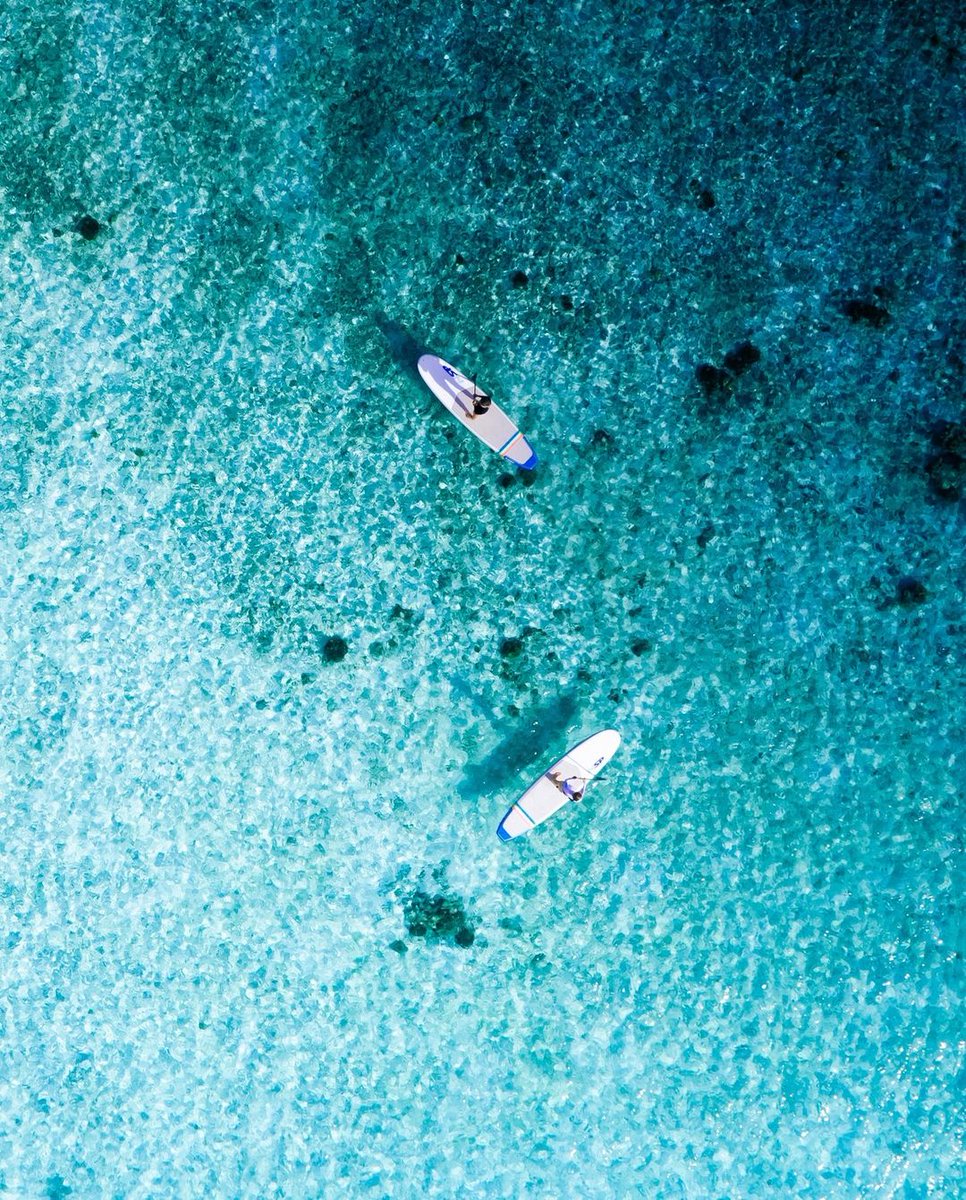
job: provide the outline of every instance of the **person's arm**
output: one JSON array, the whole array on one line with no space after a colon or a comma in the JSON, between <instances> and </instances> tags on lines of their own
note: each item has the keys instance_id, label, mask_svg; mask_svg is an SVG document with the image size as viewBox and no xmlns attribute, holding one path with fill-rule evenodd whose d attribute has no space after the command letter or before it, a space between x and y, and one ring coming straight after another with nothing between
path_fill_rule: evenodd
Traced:
<instances>
[{"instance_id":1,"label":"person's arm","mask_svg":"<svg viewBox=\"0 0 966 1200\"><path fill-rule=\"evenodd\" d=\"M469 420L475 419L480 414L475 411L475 403L478 397L480 397L484 394L476 390L474 385L474 389L471 394L468 389L461 389L463 395L468 396L470 401L470 406L469 408L460 396L455 397Z\"/></svg>"}]
</instances>

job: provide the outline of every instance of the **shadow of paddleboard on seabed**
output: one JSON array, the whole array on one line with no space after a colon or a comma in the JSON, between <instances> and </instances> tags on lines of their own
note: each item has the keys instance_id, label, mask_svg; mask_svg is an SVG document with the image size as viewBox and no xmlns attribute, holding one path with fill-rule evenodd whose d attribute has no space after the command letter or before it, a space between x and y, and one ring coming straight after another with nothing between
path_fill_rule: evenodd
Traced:
<instances>
[{"instance_id":1,"label":"shadow of paddleboard on seabed","mask_svg":"<svg viewBox=\"0 0 966 1200\"><path fill-rule=\"evenodd\" d=\"M416 365L422 354L430 352L428 347L421 343L402 325L388 316L385 312L380 311L374 314L374 323L386 339L391 357L402 370L416 380L421 380Z\"/></svg>"},{"instance_id":2,"label":"shadow of paddleboard on seabed","mask_svg":"<svg viewBox=\"0 0 966 1200\"><path fill-rule=\"evenodd\" d=\"M482 761L468 766L464 778L456 790L462 798L475 798L483 793L501 789L525 767L543 757L549 760L556 742L572 724L578 707L574 693L566 693L523 714L511 722L501 718L487 708L464 682L457 677L452 680L454 689L467 696L478 710L499 730L509 731Z\"/></svg>"}]
</instances>

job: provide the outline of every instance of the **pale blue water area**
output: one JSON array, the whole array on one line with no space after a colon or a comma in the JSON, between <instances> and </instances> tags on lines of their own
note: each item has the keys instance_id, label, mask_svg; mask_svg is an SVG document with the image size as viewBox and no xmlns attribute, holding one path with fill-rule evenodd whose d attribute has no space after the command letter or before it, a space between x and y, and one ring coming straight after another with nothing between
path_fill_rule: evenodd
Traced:
<instances>
[{"instance_id":1,"label":"pale blue water area","mask_svg":"<svg viewBox=\"0 0 966 1200\"><path fill-rule=\"evenodd\" d=\"M964 735L966 415L963 404L962 41L953 4L370 3L0 0L0 277L0 1195L14 1197L458 1197L943 1200L963 1194ZM416 378L413 356L426 346L473 373L520 422L542 459L532 476L515 472L456 425ZM572 742L610 724L625 740L604 780L529 838L501 845L494 829L513 796Z\"/></svg>"}]
</instances>

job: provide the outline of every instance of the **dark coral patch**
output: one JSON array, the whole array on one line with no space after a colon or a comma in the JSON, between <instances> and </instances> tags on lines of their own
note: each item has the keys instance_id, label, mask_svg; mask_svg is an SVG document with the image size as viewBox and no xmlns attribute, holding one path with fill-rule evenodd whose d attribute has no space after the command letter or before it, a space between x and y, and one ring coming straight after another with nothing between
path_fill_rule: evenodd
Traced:
<instances>
[{"instance_id":1,"label":"dark coral patch","mask_svg":"<svg viewBox=\"0 0 966 1200\"><path fill-rule=\"evenodd\" d=\"M731 389L733 380L730 373L709 363L700 363L696 369L696 378L706 399L711 400L721 399L728 395Z\"/></svg>"},{"instance_id":2,"label":"dark coral patch","mask_svg":"<svg viewBox=\"0 0 966 1200\"><path fill-rule=\"evenodd\" d=\"M524 650L524 644L522 638L514 636L510 636L503 639L500 646L500 653L503 658L513 658L518 656Z\"/></svg>"},{"instance_id":3,"label":"dark coral patch","mask_svg":"<svg viewBox=\"0 0 966 1200\"><path fill-rule=\"evenodd\" d=\"M724 358L724 367L738 377L761 359L761 351L750 342L746 340L734 347Z\"/></svg>"},{"instance_id":4,"label":"dark coral patch","mask_svg":"<svg viewBox=\"0 0 966 1200\"><path fill-rule=\"evenodd\" d=\"M957 501L961 498L966 464L966 460L954 451L942 451L929 457L926 464L926 472L931 491L939 498L946 501Z\"/></svg>"},{"instance_id":5,"label":"dark coral patch","mask_svg":"<svg viewBox=\"0 0 966 1200\"><path fill-rule=\"evenodd\" d=\"M887 309L870 301L859 299L851 299L842 304L842 312L848 319L854 323L868 324L875 328L882 328L890 321L891 315Z\"/></svg>"},{"instance_id":6,"label":"dark coral patch","mask_svg":"<svg viewBox=\"0 0 966 1200\"><path fill-rule=\"evenodd\" d=\"M74 229L78 233L86 240L92 240L97 237L101 227L100 223L92 216L85 214L75 224Z\"/></svg>"},{"instance_id":7,"label":"dark coral patch","mask_svg":"<svg viewBox=\"0 0 966 1200\"><path fill-rule=\"evenodd\" d=\"M327 638L322 647L323 656L327 662L338 662L345 658L348 651L348 643L344 638L338 635L334 635Z\"/></svg>"},{"instance_id":8,"label":"dark coral patch","mask_svg":"<svg viewBox=\"0 0 966 1200\"><path fill-rule=\"evenodd\" d=\"M516 270L511 275L510 280L513 287L518 288L526 287L529 281L528 275L523 270Z\"/></svg>"},{"instance_id":9,"label":"dark coral patch","mask_svg":"<svg viewBox=\"0 0 966 1200\"><path fill-rule=\"evenodd\" d=\"M941 419L933 425L929 432L929 438L934 451L927 459L925 468L931 491L942 500L955 501L960 499L966 479L966 424Z\"/></svg>"},{"instance_id":10,"label":"dark coral patch","mask_svg":"<svg viewBox=\"0 0 966 1200\"><path fill-rule=\"evenodd\" d=\"M710 211L716 204L716 199L711 189L702 185L698 179L691 179L689 186L698 208L703 211Z\"/></svg>"},{"instance_id":11,"label":"dark coral patch","mask_svg":"<svg viewBox=\"0 0 966 1200\"><path fill-rule=\"evenodd\" d=\"M966 424L959 422L942 419L935 422L929 430L929 440L936 449L950 450L960 453L966 454Z\"/></svg>"},{"instance_id":12,"label":"dark coral patch","mask_svg":"<svg viewBox=\"0 0 966 1200\"><path fill-rule=\"evenodd\" d=\"M913 576L904 576L898 580L896 588L896 602L905 607L911 607L923 603L927 598L927 591L922 582Z\"/></svg>"},{"instance_id":13,"label":"dark coral patch","mask_svg":"<svg viewBox=\"0 0 966 1200\"><path fill-rule=\"evenodd\" d=\"M404 914L407 931L412 937L420 937L432 942L447 942L465 948L473 944L475 937L475 931L460 897L442 893L431 894L418 887L404 900Z\"/></svg>"}]
</instances>

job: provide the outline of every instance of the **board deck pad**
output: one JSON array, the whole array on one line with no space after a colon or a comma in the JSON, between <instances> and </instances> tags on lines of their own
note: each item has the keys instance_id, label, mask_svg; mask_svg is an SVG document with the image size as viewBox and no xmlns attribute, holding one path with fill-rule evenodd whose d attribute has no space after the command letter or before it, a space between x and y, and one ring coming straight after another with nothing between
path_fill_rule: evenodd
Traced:
<instances>
[{"instance_id":1,"label":"board deck pad","mask_svg":"<svg viewBox=\"0 0 966 1200\"><path fill-rule=\"evenodd\" d=\"M580 742L559 759L517 799L504 816L497 829L497 835L503 840L508 840L529 832L568 803L570 799L554 780L570 780L578 786L584 786L600 772L619 747L621 738L617 730L605 729Z\"/></svg>"},{"instance_id":2,"label":"board deck pad","mask_svg":"<svg viewBox=\"0 0 966 1200\"><path fill-rule=\"evenodd\" d=\"M419 358L417 366L421 377L433 393L456 419L491 449L522 468L533 469L537 464L537 457L530 443L506 413L493 401L485 414L473 416L473 397L485 394L484 390L450 364L435 355L425 354Z\"/></svg>"}]
</instances>

